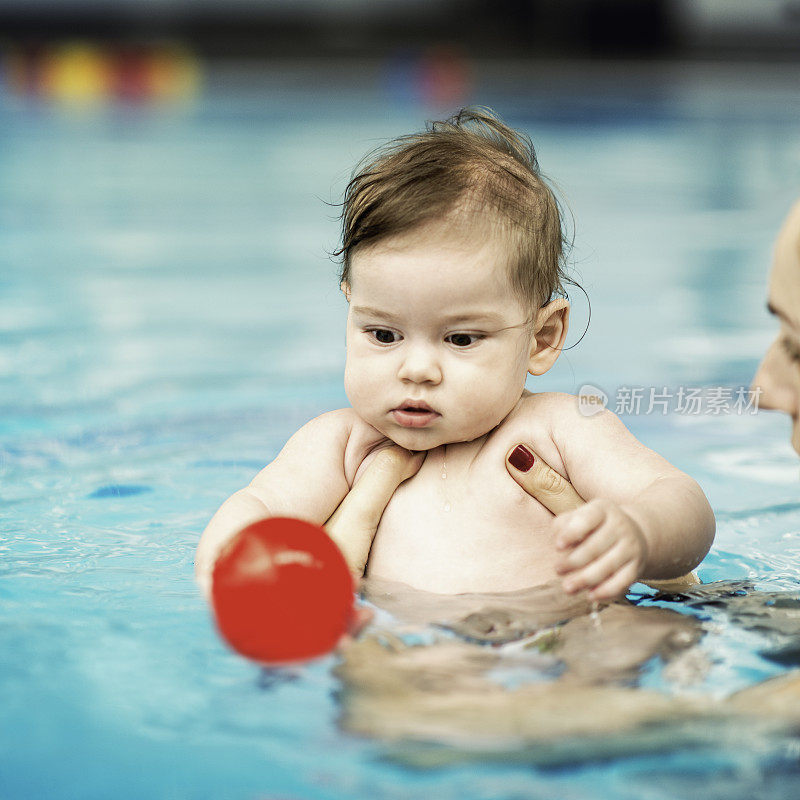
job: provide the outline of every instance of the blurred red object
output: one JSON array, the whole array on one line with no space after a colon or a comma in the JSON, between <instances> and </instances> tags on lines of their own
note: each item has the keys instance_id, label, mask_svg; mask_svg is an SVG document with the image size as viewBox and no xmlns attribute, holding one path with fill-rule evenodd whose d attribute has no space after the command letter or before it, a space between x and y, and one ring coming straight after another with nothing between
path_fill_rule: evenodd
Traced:
<instances>
[{"instance_id":1,"label":"blurred red object","mask_svg":"<svg viewBox=\"0 0 800 800\"><path fill-rule=\"evenodd\" d=\"M445 45L439 45L428 51L421 60L420 81L419 91L426 104L431 107L448 109L463 105L470 92L470 71L466 60L456 48Z\"/></svg>"},{"instance_id":2,"label":"blurred red object","mask_svg":"<svg viewBox=\"0 0 800 800\"><path fill-rule=\"evenodd\" d=\"M352 578L342 553L321 527L294 518L269 518L255 523L242 530L228 543L215 563L212 579L212 601L218 628L224 639L240 654L262 663L275 664L307 660L331 651L353 621L354 587Z\"/></svg>"},{"instance_id":3,"label":"blurred red object","mask_svg":"<svg viewBox=\"0 0 800 800\"><path fill-rule=\"evenodd\" d=\"M470 63L457 46L441 43L421 52L411 51L398 51L386 63L383 77L384 89L388 97L395 102L420 104L432 111L450 111L466 104L472 91L472 74Z\"/></svg>"}]
</instances>

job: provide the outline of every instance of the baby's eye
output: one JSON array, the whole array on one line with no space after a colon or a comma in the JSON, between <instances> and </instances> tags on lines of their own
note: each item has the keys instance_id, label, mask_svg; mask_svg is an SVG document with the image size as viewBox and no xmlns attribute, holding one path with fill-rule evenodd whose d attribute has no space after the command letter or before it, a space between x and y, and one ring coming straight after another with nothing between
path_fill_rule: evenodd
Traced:
<instances>
[{"instance_id":1,"label":"baby's eye","mask_svg":"<svg viewBox=\"0 0 800 800\"><path fill-rule=\"evenodd\" d=\"M486 337L480 334L458 333L447 335L446 340L447 341L459 348L465 348Z\"/></svg>"},{"instance_id":2,"label":"baby's eye","mask_svg":"<svg viewBox=\"0 0 800 800\"><path fill-rule=\"evenodd\" d=\"M367 331L367 334L376 340L379 344L390 344L398 341L401 337L393 331L386 329L373 329Z\"/></svg>"}]
</instances>

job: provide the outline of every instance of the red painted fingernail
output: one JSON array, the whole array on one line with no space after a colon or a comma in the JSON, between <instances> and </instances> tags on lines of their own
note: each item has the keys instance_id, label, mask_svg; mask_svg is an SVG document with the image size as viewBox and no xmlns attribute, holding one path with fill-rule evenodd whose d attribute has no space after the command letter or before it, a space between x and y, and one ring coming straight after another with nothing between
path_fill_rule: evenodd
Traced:
<instances>
[{"instance_id":1,"label":"red painted fingernail","mask_svg":"<svg viewBox=\"0 0 800 800\"><path fill-rule=\"evenodd\" d=\"M518 445L511 454L508 459L510 464L522 472L527 472L533 465L535 461L533 454L526 448L522 445Z\"/></svg>"}]
</instances>

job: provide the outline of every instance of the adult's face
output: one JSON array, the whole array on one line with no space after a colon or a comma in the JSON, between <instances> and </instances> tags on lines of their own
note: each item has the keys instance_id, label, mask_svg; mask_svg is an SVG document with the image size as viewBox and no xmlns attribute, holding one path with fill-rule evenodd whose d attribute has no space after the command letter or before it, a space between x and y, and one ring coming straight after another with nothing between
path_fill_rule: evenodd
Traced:
<instances>
[{"instance_id":1,"label":"adult's face","mask_svg":"<svg viewBox=\"0 0 800 800\"><path fill-rule=\"evenodd\" d=\"M761 387L760 407L783 411L791 416L793 423L792 446L800 455L800 200L794 206L783 224L775 246L773 265L769 281L768 302L770 310L780 322L780 329L776 338L767 351L753 380L753 385Z\"/></svg>"}]
</instances>

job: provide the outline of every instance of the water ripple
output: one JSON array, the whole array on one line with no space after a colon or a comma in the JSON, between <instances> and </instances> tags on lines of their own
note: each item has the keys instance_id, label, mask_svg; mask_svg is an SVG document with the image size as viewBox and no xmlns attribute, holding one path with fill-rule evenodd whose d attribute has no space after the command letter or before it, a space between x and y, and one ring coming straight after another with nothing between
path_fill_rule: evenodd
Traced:
<instances>
[{"instance_id":1,"label":"water ripple","mask_svg":"<svg viewBox=\"0 0 800 800\"><path fill-rule=\"evenodd\" d=\"M87 496L91 499L98 499L112 497L125 497L137 495L151 491L153 490L150 486L118 484L111 484L99 488Z\"/></svg>"}]
</instances>

